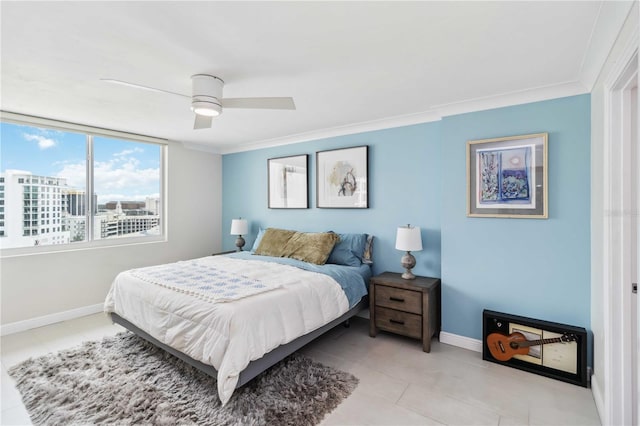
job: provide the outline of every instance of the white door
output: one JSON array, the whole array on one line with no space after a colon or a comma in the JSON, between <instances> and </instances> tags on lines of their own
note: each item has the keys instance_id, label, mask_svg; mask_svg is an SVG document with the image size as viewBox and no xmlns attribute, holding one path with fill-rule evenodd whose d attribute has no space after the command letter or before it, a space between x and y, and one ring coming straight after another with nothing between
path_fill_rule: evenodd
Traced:
<instances>
[{"instance_id":1,"label":"white door","mask_svg":"<svg viewBox=\"0 0 640 426\"><path fill-rule=\"evenodd\" d=\"M639 297L633 291L633 285L637 287L638 279L638 257L640 253L638 249L639 237L638 239L640 208L640 174L638 170L640 163L640 152L638 138L638 89L636 76L635 84L631 89L631 146L631 180L632 184L631 193L631 242L630 246L631 252L631 270L630 275L632 280L628 295L631 299L630 308L630 333L632 341L629 346L631 350L631 356L632 381L631 386L632 402L632 425L639 426L638 414L640 410L640 372L638 366L638 354L640 350L639 323L640 319L638 315Z\"/></svg>"},{"instance_id":2,"label":"white door","mask_svg":"<svg viewBox=\"0 0 640 426\"><path fill-rule=\"evenodd\" d=\"M638 49L636 45L630 47L623 56L627 59L619 62L619 66L612 73L608 83L609 97L606 106L610 113L609 133L605 140L605 156L607 160L605 178L606 215L605 238L606 255L605 264L607 282L605 288L605 307L608 311L604 335L605 347L605 417L602 424L638 426L639 401L638 340L638 296L632 292L632 283L637 282L639 255L638 216L640 199L638 125L639 121L638 94Z\"/></svg>"},{"instance_id":3,"label":"white door","mask_svg":"<svg viewBox=\"0 0 640 426\"><path fill-rule=\"evenodd\" d=\"M632 204L633 208L632 213L632 256L631 275L633 280L631 296L632 300L631 306L632 370L632 401L635 401L632 410L632 424L638 426L640 423L639 419L640 407L640 370L638 364L638 359L640 351L640 318L637 313L640 312L640 298L637 294L638 272L638 267L640 252L638 248L640 243L640 225L640 173L638 169L640 166L640 143L638 131L638 126L640 114L638 106L638 83L636 77L636 85L632 88L631 95L631 103L633 110L631 157L633 162L632 167L632 181L634 185L632 192L633 197Z\"/></svg>"}]
</instances>

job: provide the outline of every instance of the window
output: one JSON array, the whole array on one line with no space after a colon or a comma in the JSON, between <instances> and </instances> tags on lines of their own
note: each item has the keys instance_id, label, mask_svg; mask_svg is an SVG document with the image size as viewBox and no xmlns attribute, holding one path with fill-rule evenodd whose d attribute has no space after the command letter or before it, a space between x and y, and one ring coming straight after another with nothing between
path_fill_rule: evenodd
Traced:
<instances>
[{"instance_id":1,"label":"window","mask_svg":"<svg viewBox=\"0 0 640 426\"><path fill-rule=\"evenodd\" d=\"M13 116L7 121L3 113L3 119L0 123L0 180L3 184L3 197L0 202L5 220L4 234L0 240L0 249L14 249L39 246L34 251L47 250L46 245L61 244L77 246L82 244L99 245L121 244L141 240L154 240L163 238L164 219L162 210L164 170L162 166L166 148L163 141L146 137L96 129L41 119L26 117L24 122ZM141 224L134 227L128 225L132 215L141 218ZM50 228L40 228L52 224L61 226Z\"/></svg>"}]
</instances>

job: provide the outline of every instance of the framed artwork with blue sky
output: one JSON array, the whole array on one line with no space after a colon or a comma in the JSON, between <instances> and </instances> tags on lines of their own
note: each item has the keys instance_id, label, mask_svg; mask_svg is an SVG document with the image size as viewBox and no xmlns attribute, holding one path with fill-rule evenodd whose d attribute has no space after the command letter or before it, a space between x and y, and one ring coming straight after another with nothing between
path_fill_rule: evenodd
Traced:
<instances>
[{"instance_id":1,"label":"framed artwork with blue sky","mask_svg":"<svg viewBox=\"0 0 640 426\"><path fill-rule=\"evenodd\" d=\"M472 217L537 218L544 219L548 217L547 151L548 133L539 133L526 135L467 141L467 216Z\"/></svg>"}]
</instances>

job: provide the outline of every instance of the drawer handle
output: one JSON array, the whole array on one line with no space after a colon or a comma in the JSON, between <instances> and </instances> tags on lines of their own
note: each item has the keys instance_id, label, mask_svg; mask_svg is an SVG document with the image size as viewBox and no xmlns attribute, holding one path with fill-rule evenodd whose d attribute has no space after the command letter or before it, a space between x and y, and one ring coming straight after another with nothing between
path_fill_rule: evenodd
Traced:
<instances>
[{"instance_id":1,"label":"drawer handle","mask_svg":"<svg viewBox=\"0 0 640 426\"><path fill-rule=\"evenodd\" d=\"M403 321L396 320L392 319L389 319L390 322L394 324L404 325L406 323Z\"/></svg>"},{"instance_id":2,"label":"drawer handle","mask_svg":"<svg viewBox=\"0 0 640 426\"><path fill-rule=\"evenodd\" d=\"M390 297L388 298L392 301L399 302L404 302L405 300L404 298Z\"/></svg>"}]
</instances>

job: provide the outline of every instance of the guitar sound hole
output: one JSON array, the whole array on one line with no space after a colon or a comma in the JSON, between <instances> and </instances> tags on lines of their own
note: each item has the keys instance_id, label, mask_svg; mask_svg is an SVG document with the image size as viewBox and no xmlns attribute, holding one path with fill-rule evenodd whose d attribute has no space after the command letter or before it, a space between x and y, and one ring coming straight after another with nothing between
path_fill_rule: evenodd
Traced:
<instances>
[{"instance_id":1,"label":"guitar sound hole","mask_svg":"<svg viewBox=\"0 0 640 426\"><path fill-rule=\"evenodd\" d=\"M509 344L512 349L517 349L519 348L519 344L516 342L510 342Z\"/></svg>"}]
</instances>

